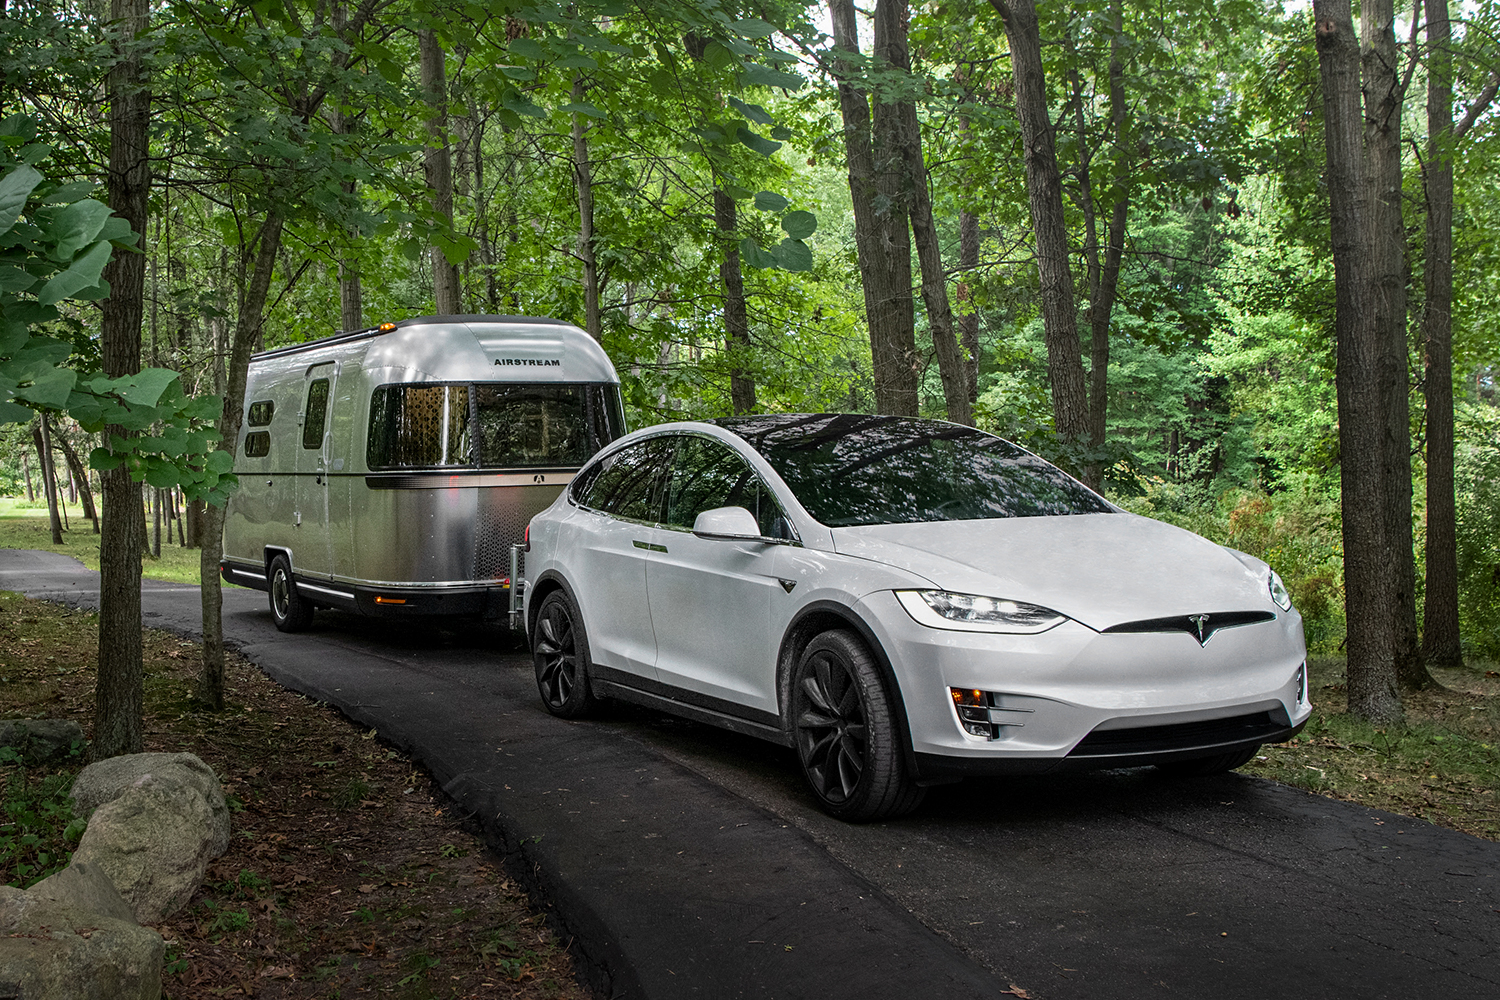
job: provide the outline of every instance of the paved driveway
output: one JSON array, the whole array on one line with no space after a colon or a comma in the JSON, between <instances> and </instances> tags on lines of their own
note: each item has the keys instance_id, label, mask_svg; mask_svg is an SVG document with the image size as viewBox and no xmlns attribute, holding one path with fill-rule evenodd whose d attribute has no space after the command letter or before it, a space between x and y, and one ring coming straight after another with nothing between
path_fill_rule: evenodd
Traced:
<instances>
[{"instance_id":1,"label":"paved driveway","mask_svg":"<svg viewBox=\"0 0 1500 1000\"><path fill-rule=\"evenodd\" d=\"M502 631L473 628L413 628L321 611L310 633L288 637L274 631L260 593L226 590L225 632L230 641L284 684L331 702L424 763L537 885L608 996L888 998L1026 995L1037 998L1216 997L1500 997L1500 845L1239 775L1170 783L1148 769L1045 779L977 781L936 789L916 817L855 828L825 819L804 793L788 751L689 723L625 709L603 722L563 723L540 710L524 650ZM0 587L82 604L97 602L97 578L63 556L0 550ZM191 632L197 628L197 588L148 583L143 600L146 623Z\"/></svg>"}]
</instances>

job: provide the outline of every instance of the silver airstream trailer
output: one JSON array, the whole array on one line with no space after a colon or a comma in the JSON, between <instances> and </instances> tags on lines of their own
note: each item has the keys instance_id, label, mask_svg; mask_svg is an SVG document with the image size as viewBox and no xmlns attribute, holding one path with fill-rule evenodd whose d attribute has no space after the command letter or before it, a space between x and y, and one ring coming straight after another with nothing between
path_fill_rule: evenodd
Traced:
<instances>
[{"instance_id":1,"label":"silver airstream trailer","mask_svg":"<svg viewBox=\"0 0 1500 1000\"><path fill-rule=\"evenodd\" d=\"M618 379L604 351L584 331L557 320L505 316L423 317L260 353L250 361L236 471L241 486L228 505L221 572L224 581L267 591L275 624L285 632L307 627L317 606L382 616L459 615L498 617L518 606L511 589L518 547L531 517L551 503L593 453L625 431Z\"/></svg>"}]
</instances>

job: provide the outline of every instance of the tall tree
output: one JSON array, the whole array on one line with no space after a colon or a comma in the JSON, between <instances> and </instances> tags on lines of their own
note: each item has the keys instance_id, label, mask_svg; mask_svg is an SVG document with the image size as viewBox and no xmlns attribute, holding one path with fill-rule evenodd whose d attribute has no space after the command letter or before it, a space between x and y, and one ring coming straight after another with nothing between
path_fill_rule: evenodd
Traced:
<instances>
[{"instance_id":1,"label":"tall tree","mask_svg":"<svg viewBox=\"0 0 1500 1000\"><path fill-rule=\"evenodd\" d=\"M910 247L900 181L904 172L900 117L894 105L876 103L873 118L868 92L858 84L861 66L857 16L852 0L829 0L849 186L853 209L856 247L871 344L876 411L881 413L915 415L919 410L915 369L914 308L911 290ZM883 16L878 4L875 54L878 59L891 34L888 3Z\"/></svg>"},{"instance_id":2,"label":"tall tree","mask_svg":"<svg viewBox=\"0 0 1500 1000\"><path fill-rule=\"evenodd\" d=\"M1460 631L1454 467L1454 425L1452 351L1454 147L1494 101L1500 81L1500 66L1492 70L1487 83L1456 125L1453 120L1454 89L1453 40L1448 0L1426 0L1428 142L1422 173L1427 206L1422 324L1425 364L1425 408L1427 532L1422 651L1425 661L1438 666L1460 666L1463 658Z\"/></svg>"},{"instance_id":3,"label":"tall tree","mask_svg":"<svg viewBox=\"0 0 1500 1000\"><path fill-rule=\"evenodd\" d=\"M439 225L452 226L454 181L448 130L448 100L445 51L433 29L423 28L418 31L420 71L424 99L430 108L427 123L427 146L423 158L424 172ZM445 315L462 313L458 266L450 262L440 240L431 250L436 312Z\"/></svg>"},{"instance_id":4,"label":"tall tree","mask_svg":"<svg viewBox=\"0 0 1500 1000\"><path fill-rule=\"evenodd\" d=\"M572 163L579 215L579 230L577 240L577 251L582 270L585 311L585 329L596 341L602 339L602 322L600 308L600 280L595 245L595 219L593 177L593 168L590 158L587 129L582 112L574 112L571 117ZM587 85L583 75L580 71L573 76L572 97L575 104L583 103L587 97Z\"/></svg>"},{"instance_id":5,"label":"tall tree","mask_svg":"<svg viewBox=\"0 0 1500 1000\"><path fill-rule=\"evenodd\" d=\"M1074 286L1056 150L1055 128L1049 116L1046 85L1041 55L1040 29L1035 4L1028 0L990 0L1003 21L1010 47L1017 115L1020 123L1030 212L1035 236L1043 322L1048 354L1048 373L1056 432L1066 440L1085 441L1089 433L1089 413L1077 323Z\"/></svg>"},{"instance_id":6,"label":"tall tree","mask_svg":"<svg viewBox=\"0 0 1500 1000\"><path fill-rule=\"evenodd\" d=\"M140 484L132 481L128 469L123 464L101 473L102 517L100 549L100 623L93 754L100 759L142 750L143 679L140 582L143 513ZM144 53L150 13L149 0L111 0L111 16L117 28L114 62L106 81L110 143L106 186L108 205L138 233L145 234L150 178L148 135L151 92ZM102 363L105 375L115 377L139 373L145 278L144 253L116 253L103 272L111 290L102 310ZM129 437L125 427L109 426L105 436Z\"/></svg>"},{"instance_id":7,"label":"tall tree","mask_svg":"<svg viewBox=\"0 0 1500 1000\"><path fill-rule=\"evenodd\" d=\"M1399 229L1399 112L1392 10L1390 0L1364 0L1361 37L1355 35L1349 0L1314 0L1314 22L1324 106L1326 156L1335 278L1338 398L1348 665L1349 712L1377 722L1402 716L1397 673L1406 655L1402 617L1410 606L1401 591L1403 558L1410 559L1409 507L1399 524L1392 524L1390 497L1399 491L1399 478L1393 474L1390 452L1397 445L1405 461L1407 435L1404 428L1399 442L1390 440L1395 413L1406 413L1405 351L1399 371L1393 363L1392 341L1404 342L1404 290L1392 268L1405 244ZM1398 245L1392 249L1392 217ZM1396 173L1390 173L1392 152L1396 158Z\"/></svg>"}]
</instances>

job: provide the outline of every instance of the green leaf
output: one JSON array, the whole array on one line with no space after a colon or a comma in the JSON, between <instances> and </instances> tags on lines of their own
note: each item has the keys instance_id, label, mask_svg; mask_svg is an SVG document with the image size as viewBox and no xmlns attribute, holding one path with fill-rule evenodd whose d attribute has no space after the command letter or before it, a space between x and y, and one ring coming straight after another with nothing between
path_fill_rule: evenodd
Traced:
<instances>
[{"instance_id":1,"label":"green leaf","mask_svg":"<svg viewBox=\"0 0 1500 1000\"><path fill-rule=\"evenodd\" d=\"M760 105L747 103L731 95L726 99L730 105L755 123L763 125L774 125L774 118Z\"/></svg>"},{"instance_id":2,"label":"green leaf","mask_svg":"<svg viewBox=\"0 0 1500 1000\"><path fill-rule=\"evenodd\" d=\"M512 53L520 58L532 60L544 60L547 54L545 49L533 39L523 37L519 37L507 43L507 49Z\"/></svg>"},{"instance_id":3,"label":"green leaf","mask_svg":"<svg viewBox=\"0 0 1500 1000\"><path fill-rule=\"evenodd\" d=\"M25 291L39 280L33 275L20 268L9 266L0 266L0 293L13 293Z\"/></svg>"},{"instance_id":4,"label":"green leaf","mask_svg":"<svg viewBox=\"0 0 1500 1000\"><path fill-rule=\"evenodd\" d=\"M29 408L7 401L0 400L0 424L9 423L20 423L29 422L34 415L34 411Z\"/></svg>"},{"instance_id":5,"label":"green leaf","mask_svg":"<svg viewBox=\"0 0 1500 1000\"><path fill-rule=\"evenodd\" d=\"M781 143L771 141L741 126L735 134L739 142L763 156L769 157L782 147Z\"/></svg>"},{"instance_id":6,"label":"green leaf","mask_svg":"<svg viewBox=\"0 0 1500 1000\"><path fill-rule=\"evenodd\" d=\"M228 451L220 450L214 450L205 457L205 467L210 471L221 475L229 472L233 465L233 457Z\"/></svg>"},{"instance_id":7,"label":"green leaf","mask_svg":"<svg viewBox=\"0 0 1500 1000\"><path fill-rule=\"evenodd\" d=\"M69 204L89 197L97 187L93 182L85 181L77 181L59 185L40 199L41 204Z\"/></svg>"},{"instance_id":8,"label":"green leaf","mask_svg":"<svg viewBox=\"0 0 1500 1000\"><path fill-rule=\"evenodd\" d=\"M69 204L59 212L55 221L53 233L58 242L54 256L57 261L70 261L78 251L94 241L104 226L105 222L112 213L108 206L91 198Z\"/></svg>"},{"instance_id":9,"label":"green leaf","mask_svg":"<svg viewBox=\"0 0 1500 1000\"><path fill-rule=\"evenodd\" d=\"M98 243L80 257L66 270L49 280L38 294L38 302L43 305L52 305L85 289L96 287L100 284L102 271L111 256L112 248L109 243Z\"/></svg>"},{"instance_id":10,"label":"green leaf","mask_svg":"<svg viewBox=\"0 0 1500 1000\"><path fill-rule=\"evenodd\" d=\"M740 36L750 38L761 38L768 37L776 31L775 27L767 22L757 18L747 18L733 22L728 26Z\"/></svg>"},{"instance_id":11,"label":"green leaf","mask_svg":"<svg viewBox=\"0 0 1500 1000\"><path fill-rule=\"evenodd\" d=\"M758 268L768 268L777 266L773 256L764 252L754 240L749 237L741 241L739 247L742 263L748 266Z\"/></svg>"},{"instance_id":12,"label":"green leaf","mask_svg":"<svg viewBox=\"0 0 1500 1000\"><path fill-rule=\"evenodd\" d=\"M785 210L789 204L788 200L782 195L769 191L760 191L754 195L754 204L756 209L766 212L780 212Z\"/></svg>"},{"instance_id":13,"label":"green leaf","mask_svg":"<svg viewBox=\"0 0 1500 1000\"><path fill-rule=\"evenodd\" d=\"M742 69L741 80L745 85L762 86L792 90L800 89L805 81L800 75L781 71L755 63L746 63Z\"/></svg>"},{"instance_id":14,"label":"green leaf","mask_svg":"<svg viewBox=\"0 0 1500 1000\"><path fill-rule=\"evenodd\" d=\"M559 106L559 110L568 113L576 113L597 119L607 119L607 114L592 104L585 102L570 102Z\"/></svg>"},{"instance_id":15,"label":"green leaf","mask_svg":"<svg viewBox=\"0 0 1500 1000\"><path fill-rule=\"evenodd\" d=\"M583 69L593 71L599 68L596 60L591 57L581 53L572 53L561 58L555 64L558 68L567 69Z\"/></svg>"},{"instance_id":16,"label":"green leaf","mask_svg":"<svg viewBox=\"0 0 1500 1000\"><path fill-rule=\"evenodd\" d=\"M812 270L813 260L811 249L803 241L792 239L785 239L772 249L771 254L777 266L789 272L805 272Z\"/></svg>"},{"instance_id":17,"label":"green leaf","mask_svg":"<svg viewBox=\"0 0 1500 1000\"><path fill-rule=\"evenodd\" d=\"M536 75L534 71L529 68L520 66L502 66L498 67L501 73L510 79L522 81L530 81L535 79Z\"/></svg>"},{"instance_id":18,"label":"green leaf","mask_svg":"<svg viewBox=\"0 0 1500 1000\"><path fill-rule=\"evenodd\" d=\"M109 390L131 407L155 407L158 402L171 384L179 378L179 374L172 370L161 368L146 368L138 373L111 380L95 380L93 384L97 389L101 381L109 382Z\"/></svg>"},{"instance_id":19,"label":"green leaf","mask_svg":"<svg viewBox=\"0 0 1500 1000\"><path fill-rule=\"evenodd\" d=\"M43 178L42 174L27 164L22 164L0 179L0 234L7 232L12 228L24 209L27 199Z\"/></svg>"},{"instance_id":20,"label":"green leaf","mask_svg":"<svg viewBox=\"0 0 1500 1000\"><path fill-rule=\"evenodd\" d=\"M66 406L77 377L76 373L66 368L53 368L48 371L34 374L30 385L21 386L14 390L14 398L23 400L53 409L60 409Z\"/></svg>"},{"instance_id":21,"label":"green leaf","mask_svg":"<svg viewBox=\"0 0 1500 1000\"><path fill-rule=\"evenodd\" d=\"M145 482L152 487L164 489L182 484L183 479L176 467L169 462L162 460L153 460L148 468L145 477Z\"/></svg>"},{"instance_id":22,"label":"green leaf","mask_svg":"<svg viewBox=\"0 0 1500 1000\"><path fill-rule=\"evenodd\" d=\"M791 129L784 126L778 126L772 128L771 133L772 139L783 140L791 139L793 134Z\"/></svg>"},{"instance_id":23,"label":"green leaf","mask_svg":"<svg viewBox=\"0 0 1500 1000\"><path fill-rule=\"evenodd\" d=\"M787 214L781 221L781 228L794 240L803 240L815 233L817 226L817 219L813 213L805 211L797 211Z\"/></svg>"}]
</instances>

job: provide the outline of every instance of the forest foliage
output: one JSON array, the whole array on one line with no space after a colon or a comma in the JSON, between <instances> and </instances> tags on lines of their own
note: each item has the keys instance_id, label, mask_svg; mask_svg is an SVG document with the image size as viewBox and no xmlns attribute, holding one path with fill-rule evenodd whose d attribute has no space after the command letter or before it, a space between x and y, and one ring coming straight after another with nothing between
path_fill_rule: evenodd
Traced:
<instances>
[{"instance_id":1,"label":"forest foliage","mask_svg":"<svg viewBox=\"0 0 1500 1000\"><path fill-rule=\"evenodd\" d=\"M860 53L834 59L827 6L776 0L469 3L465 0L160 0L140 46L152 79L150 224L135 242L104 228L89 237L147 257L144 363L180 374L181 413L202 423L218 405L185 401L229 389L228 359L267 219L285 218L257 347L306 341L348 326L351 306L363 326L434 312L434 258L457 269L462 312L555 316L584 325L593 294L600 338L624 381L631 426L732 412L732 378L750 380L760 411L874 410L877 396L837 86L841 79L882 103L912 102L956 325L975 331L967 350L975 421L1081 473L1101 464L1109 494L1130 509L1176 522L1273 563L1289 583L1317 650L1338 651L1344 633L1333 267L1318 60L1308 6L1244 0L1154 5L1100 1L1038 5L1043 56L1086 368L1111 240L1118 241L1118 287L1108 308L1103 444L1058 436L1008 35L994 4L972 0L912 4L905 26L911 70L874 59L865 21ZM1453 380L1461 626L1468 653L1500 657L1500 415L1494 380L1500 345L1490 322L1500 298L1500 133L1489 105L1450 151L1454 166ZM0 118L34 121L61 210L105 218L79 199L102 179L109 135L97 97L115 51L107 6L98 0L10 0L0 23ZM1422 304L1425 146L1414 138L1404 160L1413 505L1419 584L1425 539ZM1451 47L1456 115L1493 98L1500 6L1484 0L1455 13ZM97 289L80 285L54 318L34 314L27 329L49 335L48 356L97 393ZM1409 136L1425 137L1420 100L1430 53L1409 12L1398 15ZM948 415L931 316L916 306L914 366L921 413ZM738 258L749 335L729 336L723 264ZM423 154L436 143L451 152L451 210L435 202ZM435 100L421 73L424 30L444 52L444 91ZM21 436L6 431L0 490L19 490ZM33 146L8 137L0 209ZM70 410L66 394L33 395L21 403ZM77 409L89 430L105 418Z\"/></svg>"}]
</instances>

